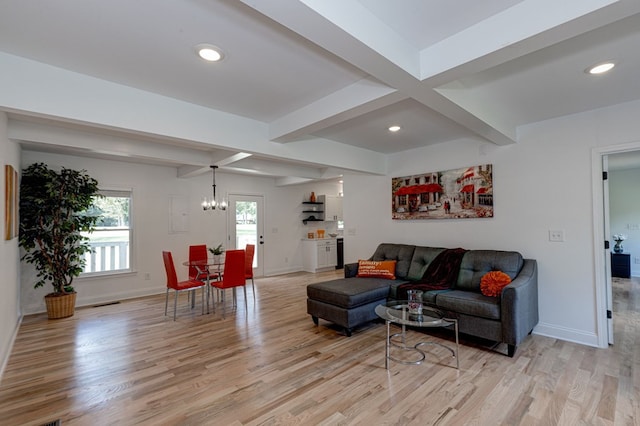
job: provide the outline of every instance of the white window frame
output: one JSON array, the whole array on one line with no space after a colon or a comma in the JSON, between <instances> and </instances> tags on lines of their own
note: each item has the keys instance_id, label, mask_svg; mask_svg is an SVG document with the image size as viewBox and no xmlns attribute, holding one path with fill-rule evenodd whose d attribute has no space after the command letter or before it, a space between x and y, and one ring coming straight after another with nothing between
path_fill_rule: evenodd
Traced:
<instances>
[{"instance_id":1,"label":"white window frame","mask_svg":"<svg viewBox=\"0 0 640 426\"><path fill-rule=\"evenodd\" d=\"M133 273L134 271L134 230L133 219L134 215L133 210L134 201L133 199L133 189L100 189L98 194L108 197L125 197L129 198L129 224L128 229L129 233L128 262L128 267L123 269L88 272L82 272L78 278L81 279L95 277L101 277L113 275L119 275ZM101 231L96 230L92 233L94 234Z\"/></svg>"}]
</instances>

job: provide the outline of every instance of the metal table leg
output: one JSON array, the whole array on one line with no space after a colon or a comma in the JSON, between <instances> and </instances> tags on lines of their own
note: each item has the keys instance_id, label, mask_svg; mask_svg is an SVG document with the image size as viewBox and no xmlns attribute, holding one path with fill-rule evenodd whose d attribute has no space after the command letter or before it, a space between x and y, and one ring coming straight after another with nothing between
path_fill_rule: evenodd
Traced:
<instances>
[{"instance_id":1,"label":"metal table leg","mask_svg":"<svg viewBox=\"0 0 640 426\"><path fill-rule=\"evenodd\" d=\"M390 346L390 321L386 321L386 330L385 351L385 369L389 369Z\"/></svg>"}]
</instances>

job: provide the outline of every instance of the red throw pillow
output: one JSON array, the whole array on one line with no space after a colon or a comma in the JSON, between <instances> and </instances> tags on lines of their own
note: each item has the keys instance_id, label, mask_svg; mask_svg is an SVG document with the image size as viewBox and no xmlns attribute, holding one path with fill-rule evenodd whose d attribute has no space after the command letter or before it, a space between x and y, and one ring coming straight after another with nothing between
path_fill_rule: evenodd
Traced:
<instances>
[{"instance_id":1,"label":"red throw pillow","mask_svg":"<svg viewBox=\"0 0 640 426\"><path fill-rule=\"evenodd\" d=\"M505 273L501 271L490 271L484 275L481 279L480 287L482 295L496 297L500 295L503 288L511 282L511 278Z\"/></svg>"},{"instance_id":2,"label":"red throw pillow","mask_svg":"<svg viewBox=\"0 0 640 426\"><path fill-rule=\"evenodd\" d=\"M377 261L359 260L357 277L381 278L390 279L396 279L395 274L396 260Z\"/></svg>"}]
</instances>

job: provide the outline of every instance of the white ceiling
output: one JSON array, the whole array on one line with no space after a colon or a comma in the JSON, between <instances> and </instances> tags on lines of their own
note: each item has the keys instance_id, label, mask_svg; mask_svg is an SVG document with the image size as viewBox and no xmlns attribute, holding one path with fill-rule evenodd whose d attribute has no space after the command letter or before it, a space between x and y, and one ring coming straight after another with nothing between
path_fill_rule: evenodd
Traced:
<instances>
[{"instance_id":1,"label":"white ceiling","mask_svg":"<svg viewBox=\"0 0 640 426\"><path fill-rule=\"evenodd\" d=\"M324 158L304 158L299 141L312 141L337 156L379 156L468 137L503 145L517 142L517 127L533 122L640 99L640 2L636 0L563 0L561 7L556 0L405 0L398 2L387 0L178 0L59 0L55 2L6 0L0 2L0 52L246 118L268 126L264 147L234 149L234 141L205 142L167 135L149 134L68 117L64 113L43 115L5 105L0 92L0 107L10 112L10 135L28 149L173 165L184 171L205 172L209 163L218 161L223 170L280 177L282 184L337 177L343 170L378 172ZM219 64L204 64L194 53L195 44L213 43L224 50L227 58ZM619 65L607 75L591 76L584 69L603 60L615 60ZM87 134L102 141L99 149L74 142ZM393 135L386 128L395 123L403 128ZM123 144L131 155L122 155Z\"/></svg>"}]
</instances>

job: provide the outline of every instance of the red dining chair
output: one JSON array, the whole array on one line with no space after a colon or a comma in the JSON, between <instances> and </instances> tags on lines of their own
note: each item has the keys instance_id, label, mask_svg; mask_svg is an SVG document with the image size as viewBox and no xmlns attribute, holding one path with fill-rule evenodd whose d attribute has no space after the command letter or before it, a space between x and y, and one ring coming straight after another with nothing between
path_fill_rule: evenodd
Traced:
<instances>
[{"instance_id":1,"label":"red dining chair","mask_svg":"<svg viewBox=\"0 0 640 426\"><path fill-rule=\"evenodd\" d=\"M247 244L245 250L245 280L251 279L252 285L253 297L255 302L255 287L253 273L253 263L255 251L255 245L251 244Z\"/></svg>"},{"instance_id":2,"label":"red dining chair","mask_svg":"<svg viewBox=\"0 0 640 426\"><path fill-rule=\"evenodd\" d=\"M233 289L233 304L235 308L237 305L237 300L236 287L243 287L244 291L245 305L245 309L247 309L246 280L245 277L245 250L227 250L226 254L223 273L220 280L211 282L211 286L214 287L222 292L221 298L223 310L223 319L225 316L225 297L226 289L231 288Z\"/></svg>"},{"instance_id":3,"label":"red dining chair","mask_svg":"<svg viewBox=\"0 0 640 426\"><path fill-rule=\"evenodd\" d=\"M174 322L176 319L177 303L178 293L185 291L194 292L199 288L203 289L202 296L202 312L204 315L204 302L206 283L199 280L191 279L184 281L178 281L174 263L171 252L163 251L163 258L167 279L167 288L165 302L165 317L167 314L169 289L173 289L175 292L174 309Z\"/></svg>"},{"instance_id":4,"label":"red dining chair","mask_svg":"<svg viewBox=\"0 0 640 426\"><path fill-rule=\"evenodd\" d=\"M206 245L203 244L199 245L189 245L189 261L207 261L208 257L207 249ZM209 271L209 276L207 277L207 271L200 270L194 266L189 266L189 279L201 280L202 281L207 281L207 278L211 279L215 280L219 278L219 272L215 271L213 272Z\"/></svg>"}]
</instances>

